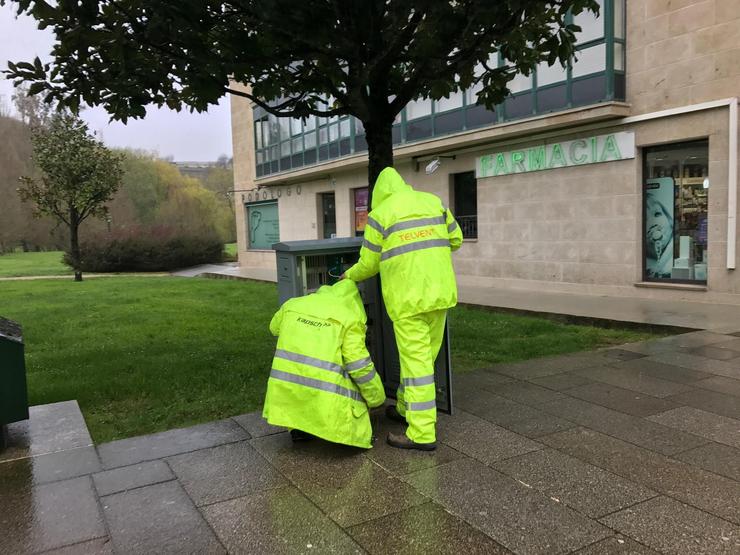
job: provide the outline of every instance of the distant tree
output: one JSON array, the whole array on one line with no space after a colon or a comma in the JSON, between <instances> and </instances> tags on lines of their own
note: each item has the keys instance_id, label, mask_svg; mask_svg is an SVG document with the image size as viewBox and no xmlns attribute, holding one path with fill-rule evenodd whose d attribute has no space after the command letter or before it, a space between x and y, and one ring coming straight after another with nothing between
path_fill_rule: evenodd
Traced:
<instances>
[{"instance_id":1,"label":"distant tree","mask_svg":"<svg viewBox=\"0 0 740 555\"><path fill-rule=\"evenodd\" d=\"M574 53L576 25L566 23L566 14L599 9L597 0L270 0L182 0L174 3L157 0L104 0L77 2L49 2L45 0L16 0L18 11L29 14L56 34L51 63L32 62L10 63L7 73L14 81L32 83L29 89L76 111L82 103L102 106L116 119L143 117L149 104L202 111L228 93L247 98L274 115L285 117L353 115L364 125L369 153L369 182L371 187L382 168L393 164L392 124L408 102L421 98L438 99L480 83L478 102L491 108L509 95L507 85L519 72L528 75L541 62L566 64ZM502 68L491 62L494 54L506 60Z\"/></svg>"},{"instance_id":2,"label":"distant tree","mask_svg":"<svg viewBox=\"0 0 740 555\"><path fill-rule=\"evenodd\" d=\"M12 96L12 100L22 122L34 128L48 123L54 111L54 107L52 103L47 103L39 96L29 95L29 85L20 84L16 87Z\"/></svg>"},{"instance_id":3,"label":"distant tree","mask_svg":"<svg viewBox=\"0 0 740 555\"><path fill-rule=\"evenodd\" d=\"M108 211L106 203L110 201L121 183L122 170L121 165L122 156L109 150L89 133L87 125L80 119L70 114L55 113L46 127L40 127L34 130L31 139L33 147L33 161L41 172L41 178L21 177L22 186L18 191L23 200L33 202L35 206L34 216L50 215L68 227L70 236L69 255L75 274L75 281L81 281L79 239L79 225L89 217L106 218Z\"/></svg>"}]
</instances>

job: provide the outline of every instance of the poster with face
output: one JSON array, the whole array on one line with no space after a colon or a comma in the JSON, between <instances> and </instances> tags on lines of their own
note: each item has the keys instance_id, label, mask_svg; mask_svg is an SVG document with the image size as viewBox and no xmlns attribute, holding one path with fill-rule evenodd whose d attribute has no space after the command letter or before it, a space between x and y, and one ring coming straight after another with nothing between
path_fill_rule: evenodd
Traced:
<instances>
[{"instance_id":1,"label":"poster with face","mask_svg":"<svg viewBox=\"0 0 740 555\"><path fill-rule=\"evenodd\" d=\"M647 278L670 278L674 257L674 247L673 242L674 230L675 183L673 177L660 177L646 180L645 203L645 246L646 258L645 265Z\"/></svg>"}]
</instances>

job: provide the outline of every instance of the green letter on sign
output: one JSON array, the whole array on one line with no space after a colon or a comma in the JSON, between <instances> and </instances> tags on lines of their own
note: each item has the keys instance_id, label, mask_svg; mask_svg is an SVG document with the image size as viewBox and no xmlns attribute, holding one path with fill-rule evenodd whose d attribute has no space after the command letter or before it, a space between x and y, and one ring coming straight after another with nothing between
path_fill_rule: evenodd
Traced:
<instances>
[{"instance_id":1,"label":"green letter on sign","mask_svg":"<svg viewBox=\"0 0 740 555\"><path fill-rule=\"evenodd\" d=\"M511 153L512 171L513 173L520 172L525 172L526 170L524 166L524 160L525 156L523 151L515 151Z\"/></svg>"},{"instance_id":2,"label":"green letter on sign","mask_svg":"<svg viewBox=\"0 0 740 555\"><path fill-rule=\"evenodd\" d=\"M502 174L508 174L509 172L506 162L505 155L504 153L498 153L496 157L496 164L494 170L494 176Z\"/></svg>"},{"instance_id":3,"label":"green letter on sign","mask_svg":"<svg viewBox=\"0 0 740 555\"><path fill-rule=\"evenodd\" d=\"M492 173L492 155L485 155L480 158L480 171L479 175L482 177L489 177Z\"/></svg>"},{"instance_id":4,"label":"green letter on sign","mask_svg":"<svg viewBox=\"0 0 740 555\"><path fill-rule=\"evenodd\" d=\"M558 143L553 144L551 159L548 167L552 168L556 166L556 164L562 166L567 166L567 162L564 156L561 145Z\"/></svg>"},{"instance_id":5,"label":"green letter on sign","mask_svg":"<svg viewBox=\"0 0 740 555\"><path fill-rule=\"evenodd\" d=\"M533 171L545 169L545 146L540 146L540 147L529 149L528 164L528 170Z\"/></svg>"},{"instance_id":6,"label":"green letter on sign","mask_svg":"<svg viewBox=\"0 0 740 555\"><path fill-rule=\"evenodd\" d=\"M576 151L576 148L581 148L586 149L587 145L586 141L582 139L578 139L571 142L569 152L571 161L575 164L582 164L587 162L588 156L585 152L579 155Z\"/></svg>"},{"instance_id":7,"label":"green letter on sign","mask_svg":"<svg viewBox=\"0 0 740 555\"><path fill-rule=\"evenodd\" d=\"M606 139L600 160L602 162L606 161L610 156L615 160L619 160L622 158L614 135L608 135Z\"/></svg>"}]
</instances>

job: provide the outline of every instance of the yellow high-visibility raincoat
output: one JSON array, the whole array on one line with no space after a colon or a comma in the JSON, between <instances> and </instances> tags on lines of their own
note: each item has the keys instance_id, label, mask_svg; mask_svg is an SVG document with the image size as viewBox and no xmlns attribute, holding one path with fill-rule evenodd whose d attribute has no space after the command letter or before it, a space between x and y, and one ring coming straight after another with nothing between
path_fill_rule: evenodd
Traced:
<instances>
[{"instance_id":1,"label":"yellow high-visibility raincoat","mask_svg":"<svg viewBox=\"0 0 740 555\"><path fill-rule=\"evenodd\" d=\"M366 315L356 284L346 279L332 286L323 286L316 293L287 300L274 316L270 324L271 333L279 337L268 384L263 413L264 418L272 425L298 429L329 441L370 449L372 431L368 408L382 405L385 400L385 392L365 345Z\"/></svg>"},{"instance_id":2,"label":"yellow high-visibility raincoat","mask_svg":"<svg viewBox=\"0 0 740 555\"><path fill-rule=\"evenodd\" d=\"M397 394L397 409L406 419L409 426L405 434L416 443L433 443L436 439L436 393L434 381L434 362L441 346L447 309L457 304L457 289L451 255L462 243L462 232L451 213L436 195L413 190L394 169L388 166L380 173L374 188L359 261L344 274L357 283L380 272L383 298L394 328L401 363L401 384Z\"/></svg>"}]
</instances>

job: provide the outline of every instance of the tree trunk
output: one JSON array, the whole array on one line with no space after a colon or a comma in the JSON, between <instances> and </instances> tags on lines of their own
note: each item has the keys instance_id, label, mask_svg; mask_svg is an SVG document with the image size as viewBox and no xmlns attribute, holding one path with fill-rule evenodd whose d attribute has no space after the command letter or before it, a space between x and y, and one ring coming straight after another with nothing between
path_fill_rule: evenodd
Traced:
<instances>
[{"instance_id":1,"label":"tree trunk","mask_svg":"<svg viewBox=\"0 0 740 555\"><path fill-rule=\"evenodd\" d=\"M393 165L393 151L392 128L392 122L385 123L377 122L362 122L365 127L369 159L368 174L369 194L372 195L372 191L378 176L383 169Z\"/></svg>"},{"instance_id":2,"label":"tree trunk","mask_svg":"<svg viewBox=\"0 0 740 555\"><path fill-rule=\"evenodd\" d=\"M70 251L74 272L74 281L82 281L82 273L80 269L80 252L78 234L78 229L79 225L77 222L73 222L70 226Z\"/></svg>"}]
</instances>

